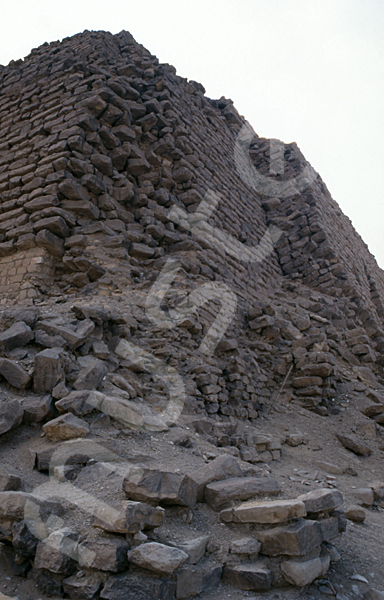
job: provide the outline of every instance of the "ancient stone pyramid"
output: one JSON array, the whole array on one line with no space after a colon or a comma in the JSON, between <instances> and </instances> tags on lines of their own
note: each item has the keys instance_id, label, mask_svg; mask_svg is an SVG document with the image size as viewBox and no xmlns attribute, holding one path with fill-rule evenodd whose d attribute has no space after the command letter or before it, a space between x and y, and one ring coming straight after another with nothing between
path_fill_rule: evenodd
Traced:
<instances>
[{"instance_id":1,"label":"ancient stone pyramid","mask_svg":"<svg viewBox=\"0 0 384 600\"><path fill-rule=\"evenodd\" d=\"M8 472L0 474L0 541L5 542L13 572L31 573L45 595L91 598L123 600L165 600L199 595L222 581L241 589L259 591L289 584L303 586L324 575L337 554L330 544L346 526L339 508L343 498L328 479L324 489L299 498L253 505L235 504L256 496L280 493L281 489L266 466L282 459L281 437L269 427L265 416L299 419L305 408L326 437L358 455L376 458L383 449L379 425L384 424L383 359L384 275L365 244L296 145L258 137L228 99L210 100L201 84L178 76L173 66L162 64L127 33L87 32L37 48L27 57L0 69L0 438L4 445L0 458L8 465L7 443L26 434L36 470L80 485L110 477L111 450L98 450L92 464L84 447L77 448L70 464L56 457L57 443L83 437L92 443L104 434L103 443L132 434L128 443L139 447L134 459L142 471L128 474L101 494L122 501L122 494L142 505L121 504L113 519L99 507L92 515L92 525L108 534L100 539L91 535L88 521L77 521L77 533L63 528L31 541L22 516L30 498L18 490L22 481ZM356 405L360 437L351 436L331 420L343 414L351 397ZM195 509L211 536L191 540L185 525ZM21 454L11 453L29 490L37 483ZM225 552L217 539L217 514L219 510L229 539ZM162 451L141 461L140 442L148 449L154 434ZM182 529L162 537L164 513L152 504L166 506L166 519ZM302 444L305 436L295 432L282 440L292 447ZM372 486L372 502L381 502L382 487ZM160 531L150 544L141 530ZM139 570L127 575L127 556ZM239 537L244 522L254 537ZM113 456L127 456L113 441ZM64 507L71 526L75 521L70 508ZM181 526L175 505L184 511ZM41 433L51 442L41 446ZM74 575L77 560L83 571Z\"/></svg>"}]
</instances>

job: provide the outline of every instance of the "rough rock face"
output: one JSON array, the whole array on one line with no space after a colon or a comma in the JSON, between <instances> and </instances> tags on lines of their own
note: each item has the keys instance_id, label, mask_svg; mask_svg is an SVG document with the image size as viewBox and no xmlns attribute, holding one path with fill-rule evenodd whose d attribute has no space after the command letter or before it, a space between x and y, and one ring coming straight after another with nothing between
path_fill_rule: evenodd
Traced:
<instances>
[{"instance_id":1,"label":"rough rock face","mask_svg":"<svg viewBox=\"0 0 384 600\"><path fill-rule=\"evenodd\" d=\"M353 466L344 467L316 454L316 473L304 482L311 487L292 494L288 481L273 472L286 457L308 446L308 434L273 426L268 415L305 415L323 422L324 436L332 429L334 448L362 461L381 456L384 419L384 330L384 276L365 245L296 146L257 137L228 99L207 99L203 85L179 77L171 65L162 64L127 33L86 32L36 49L25 59L0 68L0 444L0 544L11 574L33 580L46 597L171 600L203 595L221 582L242 590L261 591L322 581L340 558L334 544L346 527L342 493L336 489L336 477L357 475ZM377 481L357 487L345 515L360 524L371 509L384 506L384 482ZM350 401L358 415L352 429L343 419ZM18 445L28 448L28 460L18 456ZM23 472L13 473L13 453Z\"/></svg>"}]
</instances>

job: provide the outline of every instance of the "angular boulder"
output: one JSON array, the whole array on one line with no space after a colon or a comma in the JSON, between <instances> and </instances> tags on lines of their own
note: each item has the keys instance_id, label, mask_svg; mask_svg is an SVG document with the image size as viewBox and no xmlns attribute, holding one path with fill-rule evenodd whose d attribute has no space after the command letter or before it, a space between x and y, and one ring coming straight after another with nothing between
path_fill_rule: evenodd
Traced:
<instances>
[{"instance_id":1,"label":"angular boulder","mask_svg":"<svg viewBox=\"0 0 384 600\"><path fill-rule=\"evenodd\" d=\"M306 516L306 510L303 502L299 500L277 500L269 502L249 502L241 505L233 510L234 521L245 523L282 523L287 520L300 518Z\"/></svg>"}]
</instances>

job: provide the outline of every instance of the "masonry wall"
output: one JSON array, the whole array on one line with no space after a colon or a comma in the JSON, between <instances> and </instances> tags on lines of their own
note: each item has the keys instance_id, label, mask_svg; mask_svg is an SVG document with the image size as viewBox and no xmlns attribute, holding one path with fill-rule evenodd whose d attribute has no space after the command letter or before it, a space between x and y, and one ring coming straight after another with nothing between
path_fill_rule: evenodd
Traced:
<instances>
[{"instance_id":1,"label":"masonry wall","mask_svg":"<svg viewBox=\"0 0 384 600\"><path fill-rule=\"evenodd\" d=\"M50 278L55 270L56 285L63 293L95 285L115 286L116 270L135 276L135 270L151 266L152 274L158 272L168 255L180 255L189 278L228 282L245 303L259 298L268 288L280 285L282 274L335 297L346 296L362 311L363 320L373 320L376 329L381 326L384 285L383 274L347 218L332 199L320 178L301 194L276 202L255 192L241 178L235 167L234 148L238 134L244 122L229 99L209 100L201 84L178 77L173 66L163 65L126 32L114 36L104 32L88 32L37 48L25 59L0 68L0 255L4 271L1 295L21 293L20 281L10 279L22 275L19 269L36 269L35 258L41 258ZM220 203L209 222L249 247L257 246L271 223L285 230L271 255L252 266L196 238L169 220L168 211L175 203L192 214L210 189L219 195ZM256 136L251 148L252 160L260 171L268 172L270 143ZM286 164L285 178L299 173L307 163L294 143L285 147Z\"/></svg>"}]
</instances>

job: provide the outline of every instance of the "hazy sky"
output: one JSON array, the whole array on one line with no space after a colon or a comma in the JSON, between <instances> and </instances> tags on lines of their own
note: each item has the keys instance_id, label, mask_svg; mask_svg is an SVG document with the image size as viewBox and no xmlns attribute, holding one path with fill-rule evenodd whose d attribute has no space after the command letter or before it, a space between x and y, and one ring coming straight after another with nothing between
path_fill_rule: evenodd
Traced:
<instances>
[{"instance_id":1,"label":"hazy sky","mask_svg":"<svg viewBox=\"0 0 384 600\"><path fill-rule=\"evenodd\" d=\"M384 86L384 0L235 0L108 0L66 0L62 2L47 0L13 0L2 5L2 34L0 40L0 64L26 56L33 47L89 29L117 32L126 29L163 62L173 64L181 76L202 82L211 98L230 97L260 136L280 139L287 143L296 141L306 157L323 178L334 198L349 217L384 269Z\"/></svg>"}]
</instances>

